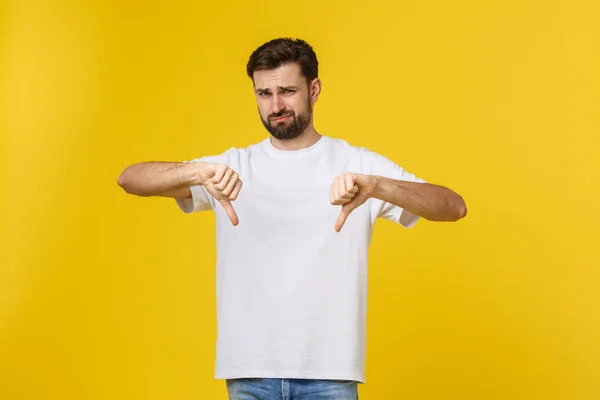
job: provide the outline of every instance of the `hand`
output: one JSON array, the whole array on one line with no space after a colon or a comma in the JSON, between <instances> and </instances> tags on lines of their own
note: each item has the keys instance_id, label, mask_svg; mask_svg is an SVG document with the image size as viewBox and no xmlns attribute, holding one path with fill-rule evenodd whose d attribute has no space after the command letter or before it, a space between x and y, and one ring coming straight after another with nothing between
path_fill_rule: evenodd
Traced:
<instances>
[{"instance_id":1,"label":"hand","mask_svg":"<svg viewBox=\"0 0 600 400\"><path fill-rule=\"evenodd\" d=\"M335 178L330 188L330 201L332 205L342 205L342 210L336 222L335 229L338 233L341 230L347 218L352 211L364 203L370 198L376 187L377 181L376 176L350 173L345 173Z\"/></svg>"},{"instance_id":2,"label":"hand","mask_svg":"<svg viewBox=\"0 0 600 400\"><path fill-rule=\"evenodd\" d=\"M242 186L242 182L239 178L239 174L228 166L223 164L206 163L204 162L200 164L200 179L203 185L206 189L224 208L229 218L234 226L238 226L239 220L231 202L237 198Z\"/></svg>"}]
</instances>

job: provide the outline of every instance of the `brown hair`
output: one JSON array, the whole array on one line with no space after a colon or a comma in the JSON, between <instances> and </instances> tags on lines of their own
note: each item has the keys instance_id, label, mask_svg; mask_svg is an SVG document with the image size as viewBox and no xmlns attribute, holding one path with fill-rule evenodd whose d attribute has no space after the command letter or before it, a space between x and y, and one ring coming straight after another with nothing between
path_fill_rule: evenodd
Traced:
<instances>
[{"instance_id":1,"label":"brown hair","mask_svg":"<svg viewBox=\"0 0 600 400\"><path fill-rule=\"evenodd\" d=\"M302 39L282 38L277 38L265 43L257 48L251 55L246 67L248 76L252 79L255 71L262 70L275 69L283 65L291 63L296 63L300 66L301 72L308 84L318 76L318 61L315 53L310 45Z\"/></svg>"}]
</instances>

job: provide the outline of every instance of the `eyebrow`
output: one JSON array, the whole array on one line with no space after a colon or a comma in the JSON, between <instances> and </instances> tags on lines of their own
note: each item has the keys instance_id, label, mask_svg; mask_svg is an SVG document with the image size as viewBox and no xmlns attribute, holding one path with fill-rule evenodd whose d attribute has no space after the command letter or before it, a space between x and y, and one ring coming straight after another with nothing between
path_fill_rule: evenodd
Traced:
<instances>
[{"instance_id":1,"label":"eyebrow","mask_svg":"<svg viewBox=\"0 0 600 400\"><path fill-rule=\"evenodd\" d=\"M277 89L280 90L298 90L298 87L294 86L278 86ZM255 91L257 92L261 92L268 91L271 89L256 88Z\"/></svg>"}]
</instances>

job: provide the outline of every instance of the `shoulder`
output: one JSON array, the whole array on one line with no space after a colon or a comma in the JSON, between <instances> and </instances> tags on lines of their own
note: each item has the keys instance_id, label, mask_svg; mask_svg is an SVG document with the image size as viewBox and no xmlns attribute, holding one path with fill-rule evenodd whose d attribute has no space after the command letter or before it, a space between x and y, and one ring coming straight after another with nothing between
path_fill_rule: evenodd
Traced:
<instances>
[{"instance_id":1,"label":"shoulder","mask_svg":"<svg viewBox=\"0 0 600 400\"><path fill-rule=\"evenodd\" d=\"M328 136L324 136L323 138L328 141L328 146L331 151L348 152L356 152L360 150L360 148L350 143L346 140L340 138L336 138Z\"/></svg>"},{"instance_id":2,"label":"shoulder","mask_svg":"<svg viewBox=\"0 0 600 400\"><path fill-rule=\"evenodd\" d=\"M253 144L244 147L240 147L232 146L219 153L205 155L195 159L192 161L202 161L212 163L225 164L229 165L238 163L245 158L247 158L250 153L257 150L261 146L261 142Z\"/></svg>"},{"instance_id":3,"label":"shoulder","mask_svg":"<svg viewBox=\"0 0 600 400\"><path fill-rule=\"evenodd\" d=\"M392 168L397 166L395 162L380 153L373 151L367 147L358 145L351 143L346 140L337 138L329 138L331 151L337 155L354 159L360 163L360 170L364 173L370 173L380 168Z\"/></svg>"}]
</instances>

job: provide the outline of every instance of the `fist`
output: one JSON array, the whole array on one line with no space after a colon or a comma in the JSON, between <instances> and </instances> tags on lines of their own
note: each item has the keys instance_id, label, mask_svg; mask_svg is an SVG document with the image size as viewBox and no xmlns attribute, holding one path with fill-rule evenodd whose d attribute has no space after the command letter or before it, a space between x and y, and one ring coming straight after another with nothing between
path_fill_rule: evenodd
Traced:
<instances>
[{"instance_id":1,"label":"fist","mask_svg":"<svg viewBox=\"0 0 600 400\"><path fill-rule=\"evenodd\" d=\"M341 205L342 209L336 222L335 229L338 233L341 230L346 220L352 211L366 202L373 192L376 184L376 180L375 176L350 173L345 173L335 178L330 188L330 203L333 205Z\"/></svg>"},{"instance_id":2,"label":"fist","mask_svg":"<svg viewBox=\"0 0 600 400\"><path fill-rule=\"evenodd\" d=\"M229 218L234 226L238 225L239 221L238 217L231 203L236 199L242 187L242 182L239 178L239 174L228 166L223 164L205 163L200 163L200 179L203 185L206 189L224 208Z\"/></svg>"}]
</instances>

